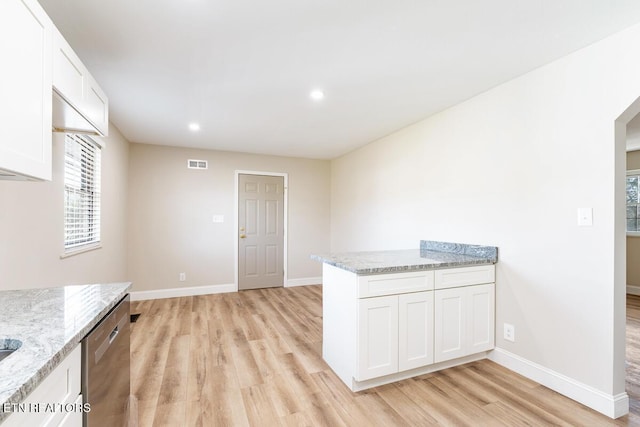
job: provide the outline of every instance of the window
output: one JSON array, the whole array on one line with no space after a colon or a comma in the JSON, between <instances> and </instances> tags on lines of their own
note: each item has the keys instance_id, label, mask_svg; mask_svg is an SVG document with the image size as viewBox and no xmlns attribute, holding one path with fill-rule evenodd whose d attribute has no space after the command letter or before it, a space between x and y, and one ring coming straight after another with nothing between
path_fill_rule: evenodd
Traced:
<instances>
[{"instance_id":1,"label":"window","mask_svg":"<svg viewBox=\"0 0 640 427\"><path fill-rule=\"evenodd\" d=\"M86 136L67 134L65 140L65 170L64 181L65 185L64 200L65 209L64 220L64 243L65 253L73 252L98 246L100 242L100 194L101 188L100 177L101 151L99 146Z\"/></svg>"},{"instance_id":2,"label":"window","mask_svg":"<svg viewBox=\"0 0 640 427\"><path fill-rule=\"evenodd\" d=\"M638 233L640 236L640 197L639 193L640 181L640 170L634 170L630 171L627 171L626 188L626 219L627 224L626 229L628 234L634 234Z\"/></svg>"}]
</instances>

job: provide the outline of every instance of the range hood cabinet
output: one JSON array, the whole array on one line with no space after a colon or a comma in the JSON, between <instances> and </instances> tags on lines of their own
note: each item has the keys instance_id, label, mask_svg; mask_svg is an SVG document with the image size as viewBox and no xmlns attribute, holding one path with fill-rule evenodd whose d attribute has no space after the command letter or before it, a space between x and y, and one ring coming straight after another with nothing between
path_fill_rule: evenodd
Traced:
<instances>
[{"instance_id":1,"label":"range hood cabinet","mask_svg":"<svg viewBox=\"0 0 640 427\"><path fill-rule=\"evenodd\" d=\"M98 136L103 136L103 134L86 118L76 109L70 104L54 89L53 91L53 107L52 126L54 132L60 132L91 135Z\"/></svg>"}]
</instances>

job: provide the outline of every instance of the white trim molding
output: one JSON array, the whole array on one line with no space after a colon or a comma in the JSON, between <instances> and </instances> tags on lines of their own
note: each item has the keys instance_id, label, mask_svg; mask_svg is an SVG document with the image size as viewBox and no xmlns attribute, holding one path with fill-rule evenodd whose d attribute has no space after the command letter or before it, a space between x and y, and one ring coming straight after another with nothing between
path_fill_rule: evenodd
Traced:
<instances>
[{"instance_id":1,"label":"white trim molding","mask_svg":"<svg viewBox=\"0 0 640 427\"><path fill-rule=\"evenodd\" d=\"M233 284L222 284L220 285L213 285L189 287L151 290L147 291L136 291L130 292L131 297L131 301L149 300L158 299L193 296L223 293L237 292L237 287Z\"/></svg>"},{"instance_id":2,"label":"white trim molding","mask_svg":"<svg viewBox=\"0 0 640 427\"><path fill-rule=\"evenodd\" d=\"M634 285L628 285L627 284L626 291L627 294L636 295L640 296L640 286Z\"/></svg>"},{"instance_id":3,"label":"white trim molding","mask_svg":"<svg viewBox=\"0 0 640 427\"><path fill-rule=\"evenodd\" d=\"M294 279L290 279L286 281L285 287L289 287L302 286L322 284L322 277L318 276L320 277L313 277Z\"/></svg>"},{"instance_id":4,"label":"white trim molding","mask_svg":"<svg viewBox=\"0 0 640 427\"><path fill-rule=\"evenodd\" d=\"M608 394L573 379L500 348L496 348L487 356L490 360L549 388L557 392L589 407L611 418L617 418L627 414L629 410L629 397L626 392L615 395Z\"/></svg>"}]
</instances>

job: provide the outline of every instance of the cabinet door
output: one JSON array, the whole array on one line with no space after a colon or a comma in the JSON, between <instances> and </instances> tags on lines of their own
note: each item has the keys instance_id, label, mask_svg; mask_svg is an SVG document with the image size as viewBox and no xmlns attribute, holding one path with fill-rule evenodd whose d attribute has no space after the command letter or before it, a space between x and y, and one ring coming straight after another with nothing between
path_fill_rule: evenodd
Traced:
<instances>
[{"instance_id":1,"label":"cabinet door","mask_svg":"<svg viewBox=\"0 0 640 427\"><path fill-rule=\"evenodd\" d=\"M98 131L100 135L106 136L108 132L108 99L95 80L59 31L54 30L53 73L53 86L56 92L66 103L56 102L54 110L54 126L63 129L90 132Z\"/></svg>"},{"instance_id":2,"label":"cabinet door","mask_svg":"<svg viewBox=\"0 0 640 427\"><path fill-rule=\"evenodd\" d=\"M64 406L76 402L81 390L81 346L79 345L28 395L22 403L33 405L35 408L37 404L43 405L41 411L14 412L2 423L2 427L47 426L58 426L67 415L57 404ZM45 410L45 404L53 404L55 411ZM77 420L79 414L73 414L71 418ZM79 413L81 421L83 413Z\"/></svg>"},{"instance_id":3,"label":"cabinet door","mask_svg":"<svg viewBox=\"0 0 640 427\"><path fill-rule=\"evenodd\" d=\"M398 372L398 296L379 297L362 299L358 300L358 323L356 381L361 381Z\"/></svg>"},{"instance_id":4,"label":"cabinet door","mask_svg":"<svg viewBox=\"0 0 640 427\"><path fill-rule=\"evenodd\" d=\"M434 360L436 363L464 356L466 352L465 346L466 342L465 332L466 326L465 298L466 294L466 287L440 290L434 291L435 307L435 346Z\"/></svg>"},{"instance_id":5,"label":"cabinet door","mask_svg":"<svg viewBox=\"0 0 640 427\"><path fill-rule=\"evenodd\" d=\"M472 286L465 288L467 292L467 345L468 349L467 354L472 354L489 350L494 348L495 322L494 310L495 300L494 294L496 285L491 284Z\"/></svg>"},{"instance_id":6,"label":"cabinet door","mask_svg":"<svg viewBox=\"0 0 640 427\"><path fill-rule=\"evenodd\" d=\"M92 76L88 76L88 83L84 94L86 114L88 119L96 128L102 136L108 136L108 100L105 94Z\"/></svg>"},{"instance_id":7,"label":"cabinet door","mask_svg":"<svg viewBox=\"0 0 640 427\"><path fill-rule=\"evenodd\" d=\"M20 175L50 180L51 174L52 135L51 131L52 109L51 87L52 81L52 34L53 24L36 0L1 0L0 5L0 55L2 62L0 73L0 114L2 121L0 128L0 169Z\"/></svg>"},{"instance_id":8,"label":"cabinet door","mask_svg":"<svg viewBox=\"0 0 640 427\"><path fill-rule=\"evenodd\" d=\"M399 372L432 364L434 359L434 327L433 323L434 313L434 305L433 292L419 292L400 295L398 304L399 318Z\"/></svg>"},{"instance_id":9,"label":"cabinet door","mask_svg":"<svg viewBox=\"0 0 640 427\"><path fill-rule=\"evenodd\" d=\"M83 404L83 400L82 395L78 395L73 405L74 410L66 413L64 417L60 423L57 427L83 427L83 414L79 408L81 408Z\"/></svg>"},{"instance_id":10,"label":"cabinet door","mask_svg":"<svg viewBox=\"0 0 640 427\"><path fill-rule=\"evenodd\" d=\"M88 72L76 54L58 30L54 30L53 70L53 87L66 101L78 111L82 111L85 89L88 83Z\"/></svg>"},{"instance_id":11,"label":"cabinet door","mask_svg":"<svg viewBox=\"0 0 640 427\"><path fill-rule=\"evenodd\" d=\"M441 362L489 350L494 348L495 324L494 310L495 306L495 284L489 284L469 286L439 290L434 291L435 307L435 362Z\"/></svg>"}]
</instances>

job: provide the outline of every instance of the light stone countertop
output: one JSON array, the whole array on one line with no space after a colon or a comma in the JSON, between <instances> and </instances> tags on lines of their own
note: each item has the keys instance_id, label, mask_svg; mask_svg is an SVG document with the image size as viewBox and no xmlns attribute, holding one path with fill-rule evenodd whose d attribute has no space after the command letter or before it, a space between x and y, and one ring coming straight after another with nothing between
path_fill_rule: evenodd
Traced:
<instances>
[{"instance_id":1,"label":"light stone countertop","mask_svg":"<svg viewBox=\"0 0 640 427\"><path fill-rule=\"evenodd\" d=\"M378 251L360 252L336 253L322 255L312 255L310 258L360 275L367 275L428 270L443 268L477 265L494 264L498 259L493 256L474 256L465 254L414 249L407 250Z\"/></svg>"},{"instance_id":2,"label":"light stone countertop","mask_svg":"<svg viewBox=\"0 0 640 427\"><path fill-rule=\"evenodd\" d=\"M77 346L84 337L128 292L131 286L130 282L69 286L53 288L0 291L0 345L6 344L8 348L16 342L7 340L18 340L23 343L15 352L0 362L0 423L10 414L3 412L3 404L19 403Z\"/></svg>"}]
</instances>

